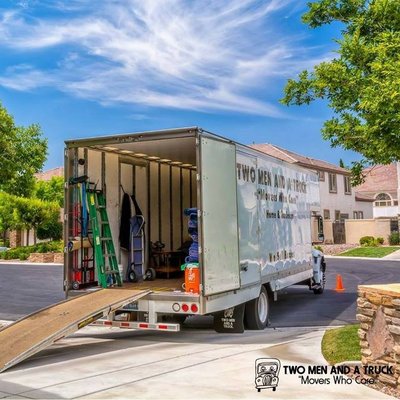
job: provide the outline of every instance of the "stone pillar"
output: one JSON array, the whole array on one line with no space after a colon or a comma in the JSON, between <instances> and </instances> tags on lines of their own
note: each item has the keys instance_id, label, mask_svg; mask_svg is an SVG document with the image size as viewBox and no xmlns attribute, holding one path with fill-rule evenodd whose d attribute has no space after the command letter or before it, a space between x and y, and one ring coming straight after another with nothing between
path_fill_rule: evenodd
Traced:
<instances>
[{"instance_id":1,"label":"stone pillar","mask_svg":"<svg viewBox=\"0 0 400 400\"><path fill-rule=\"evenodd\" d=\"M360 323L360 328L358 332L360 342L363 366L367 366L381 365L392 366L393 374L369 374L375 379L386 385L393 387L400 391L400 284L359 286L358 291L359 296L357 302L357 318Z\"/></svg>"},{"instance_id":2,"label":"stone pillar","mask_svg":"<svg viewBox=\"0 0 400 400\"><path fill-rule=\"evenodd\" d=\"M10 231L9 235L10 247L11 248L20 247L21 245L21 231L17 230L19 231Z\"/></svg>"}]
</instances>

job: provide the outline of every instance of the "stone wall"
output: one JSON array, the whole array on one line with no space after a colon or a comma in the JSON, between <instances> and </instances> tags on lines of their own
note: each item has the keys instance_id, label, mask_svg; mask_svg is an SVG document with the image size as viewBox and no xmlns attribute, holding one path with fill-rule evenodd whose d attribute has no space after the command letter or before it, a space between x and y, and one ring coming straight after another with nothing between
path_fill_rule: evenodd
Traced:
<instances>
[{"instance_id":1,"label":"stone wall","mask_svg":"<svg viewBox=\"0 0 400 400\"><path fill-rule=\"evenodd\" d=\"M62 253L31 253L29 256L28 260L29 262L38 263L63 263L64 258L64 254Z\"/></svg>"},{"instance_id":2,"label":"stone wall","mask_svg":"<svg viewBox=\"0 0 400 400\"><path fill-rule=\"evenodd\" d=\"M395 388L400 391L400 284L389 284L386 285L359 286L359 296L357 302L357 318L360 323L360 328L358 332L360 340L362 359L362 365L384 365L393 366L393 375L388 374L370 375L385 385Z\"/></svg>"},{"instance_id":3,"label":"stone wall","mask_svg":"<svg viewBox=\"0 0 400 400\"><path fill-rule=\"evenodd\" d=\"M21 246L22 240L21 235L21 231L17 230L19 231L10 231L9 236L10 244L10 248L13 248Z\"/></svg>"}]
</instances>

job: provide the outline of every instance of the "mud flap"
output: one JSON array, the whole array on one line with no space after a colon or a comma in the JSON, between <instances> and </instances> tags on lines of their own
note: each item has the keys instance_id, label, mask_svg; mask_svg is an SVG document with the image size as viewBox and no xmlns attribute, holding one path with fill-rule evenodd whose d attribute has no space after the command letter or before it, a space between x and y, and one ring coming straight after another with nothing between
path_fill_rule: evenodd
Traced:
<instances>
[{"instance_id":1,"label":"mud flap","mask_svg":"<svg viewBox=\"0 0 400 400\"><path fill-rule=\"evenodd\" d=\"M245 303L240 305L236 306L214 314L214 328L216 332L221 333L244 333L244 317Z\"/></svg>"}]
</instances>

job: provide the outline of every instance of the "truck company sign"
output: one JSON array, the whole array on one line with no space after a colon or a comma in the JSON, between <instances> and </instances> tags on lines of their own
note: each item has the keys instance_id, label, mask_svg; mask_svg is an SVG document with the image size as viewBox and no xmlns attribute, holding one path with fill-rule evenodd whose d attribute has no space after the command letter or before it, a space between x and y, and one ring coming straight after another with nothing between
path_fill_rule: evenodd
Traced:
<instances>
[{"instance_id":1,"label":"truck company sign","mask_svg":"<svg viewBox=\"0 0 400 400\"><path fill-rule=\"evenodd\" d=\"M313 172L270 158L258 157L238 152L237 157L236 169L238 193L239 236L241 262L251 262L261 264L261 268L266 268L270 265L279 268L285 268L294 263L301 264L309 261L311 248L311 210L319 205L319 189L317 177ZM259 259L254 261L254 252L259 249Z\"/></svg>"}]
</instances>

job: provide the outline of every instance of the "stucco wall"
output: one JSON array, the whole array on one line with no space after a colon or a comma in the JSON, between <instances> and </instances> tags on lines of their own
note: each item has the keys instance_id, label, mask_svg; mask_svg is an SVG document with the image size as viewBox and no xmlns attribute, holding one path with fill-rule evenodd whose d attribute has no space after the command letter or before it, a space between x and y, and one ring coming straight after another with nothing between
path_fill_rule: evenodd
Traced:
<instances>
[{"instance_id":1,"label":"stucco wall","mask_svg":"<svg viewBox=\"0 0 400 400\"><path fill-rule=\"evenodd\" d=\"M370 219L374 218L373 211L373 203L371 202L359 201L355 201L355 211L362 211L364 219ZM350 218L353 218L353 216L351 213Z\"/></svg>"},{"instance_id":2,"label":"stucco wall","mask_svg":"<svg viewBox=\"0 0 400 400\"><path fill-rule=\"evenodd\" d=\"M346 239L346 243L350 244L354 244L359 243L360 238L364 236L382 237L385 241L385 244L388 244L388 237L390 233L390 219L366 219L362 220L345 220Z\"/></svg>"},{"instance_id":3,"label":"stucco wall","mask_svg":"<svg viewBox=\"0 0 400 400\"><path fill-rule=\"evenodd\" d=\"M329 179L328 172L324 172L325 180L320 182L321 215L323 215L324 210L328 209L330 212L330 219L335 220L335 210L339 210L341 214L348 214L349 218L353 218L353 211L362 211L364 215L364 218L373 218L372 206L372 202L364 202L356 201L355 196L355 189L352 188L351 194L345 194L344 183L344 175L340 174L336 174L337 184L337 193L329 193Z\"/></svg>"},{"instance_id":4,"label":"stucco wall","mask_svg":"<svg viewBox=\"0 0 400 400\"><path fill-rule=\"evenodd\" d=\"M323 223L324 235L325 239L324 243L327 244L332 244L333 242L333 232L332 221L330 220L324 220Z\"/></svg>"}]
</instances>

